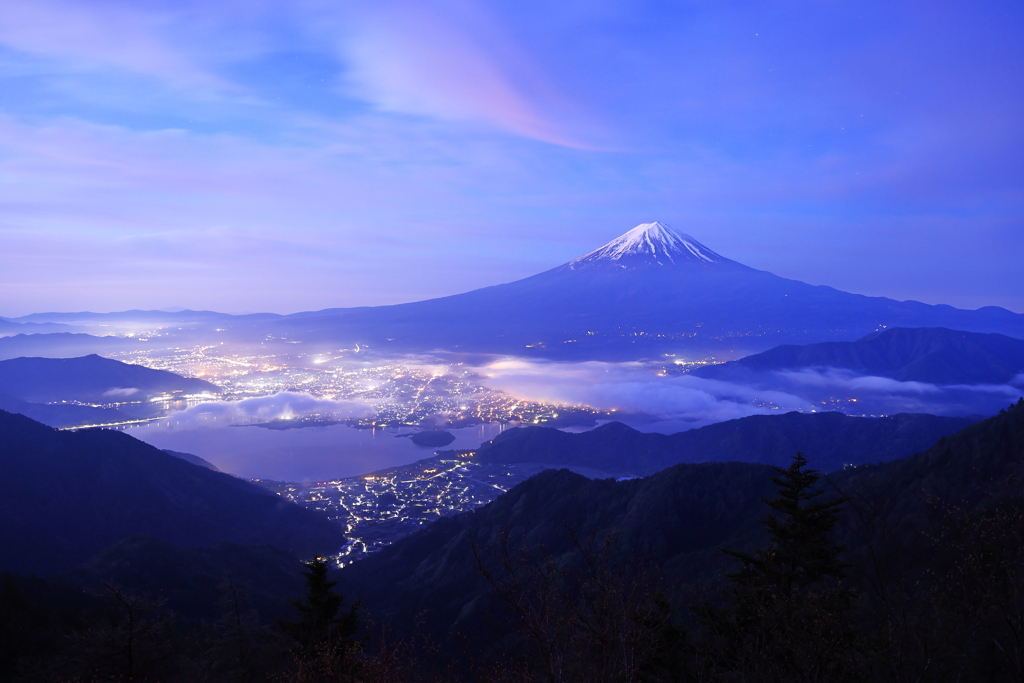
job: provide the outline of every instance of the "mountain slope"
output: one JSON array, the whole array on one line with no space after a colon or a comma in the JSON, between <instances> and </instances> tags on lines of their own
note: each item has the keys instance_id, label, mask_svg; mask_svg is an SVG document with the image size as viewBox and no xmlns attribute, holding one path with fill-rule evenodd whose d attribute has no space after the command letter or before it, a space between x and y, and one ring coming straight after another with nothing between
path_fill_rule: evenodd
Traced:
<instances>
[{"instance_id":1,"label":"mountain slope","mask_svg":"<svg viewBox=\"0 0 1024 683\"><path fill-rule=\"evenodd\" d=\"M417 623L417 616L426 615L425 624L451 648L462 639L473 648L502 636L487 627L489 614L499 609L482 578L474 570L472 544L495 547L506 530L513 553L526 545L544 549L557 560L574 551L565 527L583 534L614 531L618 559L647 558L659 566L669 588L713 582L729 563L717 548L751 549L764 541L764 529L758 521L767 512L760 499L769 498L775 489L768 466L742 463L680 464L643 479L627 481L592 481L567 471L546 471L522 483L483 508L439 521L340 572L348 594L361 597L368 612L389 616L395 626ZM884 571L891 586L912 588L929 577L928 568L944 547L932 537L948 504L972 511L1007 498L1021 500L1019 481L1024 474L1024 398L1009 410L940 440L926 451L902 460L844 470L827 476L824 486L853 496L844 513L840 535L856 565L850 579L866 587Z\"/></svg>"},{"instance_id":2,"label":"mountain slope","mask_svg":"<svg viewBox=\"0 0 1024 683\"><path fill-rule=\"evenodd\" d=\"M292 504L246 481L185 462L120 432L104 430L58 431L21 416L0 411L0 469L3 473L4 494L0 502L0 571L47 574L76 566L100 550L140 532L182 546L204 545L222 541L244 544L269 544L303 557L333 551L344 542L342 530L317 513Z\"/></svg>"},{"instance_id":3,"label":"mountain slope","mask_svg":"<svg viewBox=\"0 0 1024 683\"><path fill-rule=\"evenodd\" d=\"M441 349L540 356L563 359L633 359L667 352L708 353L761 351L783 343L804 343L858 338L883 326L935 326L1024 337L1024 316L994 306L973 311L845 293L829 287L809 285L744 266L723 257L688 236L657 223L644 224L579 259L523 280L432 300L390 306L328 310L290 315L271 325L280 335L296 340L368 345L381 351ZM235 334L244 332L243 326L233 324Z\"/></svg>"},{"instance_id":4,"label":"mountain slope","mask_svg":"<svg viewBox=\"0 0 1024 683\"><path fill-rule=\"evenodd\" d=\"M567 527L586 535L593 530L617 530L619 557L648 558L671 568L677 581L692 582L727 563L713 551L714 544L747 545L761 534L754 520L761 510L760 499L772 491L768 466L737 463L708 463L677 466L651 477L631 481L591 480L567 470L548 470L520 484L491 503L471 512L443 519L342 570L339 577L347 594L362 600L370 614L388 615L393 626L404 629L420 622L450 648L464 638L470 644L490 633L493 616L502 614L502 606L492 601L482 578L474 568L471 545L496 547L506 529L515 546L543 547L556 558L572 550Z\"/></svg>"},{"instance_id":5,"label":"mountain slope","mask_svg":"<svg viewBox=\"0 0 1024 683\"><path fill-rule=\"evenodd\" d=\"M659 222L639 225L599 248L573 260L556 270L614 269L631 269L661 266L680 266L722 269L747 268L741 264L725 258L705 246L689 235L674 230Z\"/></svg>"},{"instance_id":6,"label":"mountain slope","mask_svg":"<svg viewBox=\"0 0 1024 683\"><path fill-rule=\"evenodd\" d=\"M0 361L0 384L6 393L24 400L38 402L68 400L105 403L128 399L137 400L167 392L200 393L219 393L219 388L201 379L183 377L170 372L124 363L93 354L76 358L48 358L24 357Z\"/></svg>"},{"instance_id":7,"label":"mountain slope","mask_svg":"<svg viewBox=\"0 0 1024 683\"><path fill-rule=\"evenodd\" d=\"M31 322L23 323L14 322L8 319L0 318L0 336L4 336L20 334L31 334L50 333L71 332L74 328L68 325L57 323L35 323Z\"/></svg>"},{"instance_id":8,"label":"mountain slope","mask_svg":"<svg viewBox=\"0 0 1024 683\"><path fill-rule=\"evenodd\" d=\"M69 427L85 425L95 425L116 423L131 420L132 417L116 409L108 408L101 408L71 404L47 404L27 402L5 394L0 394L0 410L20 414L52 427Z\"/></svg>"},{"instance_id":9,"label":"mountain slope","mask_svg":"<svg viewBox=\"0 0 1024 683\"><path fill-rule=\"evenodd\" d=\"M208 461L193 454L166 449L161 449L164 453L178 458L195 465L218 472L221 470Z\"/></svg>"},{"instance_id":10,"label":"mountain slope","mask_svg":"<svg viewBox=\"0 0 1024 683\"><path fill-rule=\"evenodd\" d=\"M640 432L620 423L612 422L583 433L568 433L545 427L522 427L505 431L479 449L476 456L480 461L505 464L525 462L592 468L615 475L647 475L676 464L715 461L740 461L785 466L795 451L803 450L821 471L837 470L848 464L877 463L904 457L925 449L942 437L956 432L978 421L972 418L944 417L922 414L902 414L879 418L849 417L837 412L809 413L790 412L785 414L749 416L670 435Z\"/></svg>"},{"instance_id":11,"label":"mountain slope","mask_svg":"<svg viewBox=\"0 0 1024 683\"><path fill-rule=\"evenodd\" d=\"M80 567L52 577L55 581L77 585L88 590L94 590L106 582L146 595L169 598L167 606L177 614L190 618L203 617L216 620L222 609L219 600L223 594L223 581L228 577L237 587L243 587L247 597L264 616L290 616L289 599L302 593L302 565L288 552L267 545L240 545L221 541L208 546L182 548L151 536L136 534L100 551Z\"/></svg>"},{"instance_id":12,"label":"mountain slope","mask_svg":"<svg viewBox=\"0 0 1024 683\"><path fill-rule=\"evenodd\" d=\"M167 325L160 338L143 341L67 334L25 335L0 340L0 358L18 355L65 355L114 349L220 342L259 346L269 343L301 342L322 349L359 348L380 354L437 351L507 354L567 360L632 360L668 354L741 356L781 345L853 340L884 327L938 327L1024 338L1024 315L991 306L972 311L947 306L864 296L784 278L732 261L687 235L658 222L642 224L577 259L521 280L434 299L388 306L325 309L282 316L272 314L230 315L202 311L40 314L18 318L19 322L54 322L88 324L145 321Z\"/></svg>"},{"instance_id":13,"label":"mountain slope","mask_svg":"<svg viewBox=\"0 0 1024 683\"><path fill-rule=\"evenodd\" d=\"M105 353L151 347L152 343L133 338L127 338L108 336L98 336L82 333L58 332L60 333L18 334L10 336L0 337L0 360L14 359L26 356L39 356L51 358L67 358L98 353Z\"/></svg>"},{"instance_id":14,"label":"mountain slope","mask_svg":"<svg viewBox=\"0 0 1024 683\"><path fill-rule=\"evenodd\" d=\"M746 377L745 372L764 372L812 367L830 367L850 370L860 374L892 378L901 381L913 381L937 384L999 384L1009 382L1024 371L1024 341L998 334L973 333L942 328L922 328L894 328L870 334L852 342L827 342L802 346L784 345L734 361L695 369L691 374L712 379L728 379Z\"/></svg>"}]
</instances>

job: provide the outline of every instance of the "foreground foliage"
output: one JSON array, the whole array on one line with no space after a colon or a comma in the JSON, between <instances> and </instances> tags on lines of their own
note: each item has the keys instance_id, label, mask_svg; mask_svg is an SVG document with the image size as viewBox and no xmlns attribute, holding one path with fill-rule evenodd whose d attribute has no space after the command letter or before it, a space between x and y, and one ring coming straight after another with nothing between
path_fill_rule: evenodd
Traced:
<instances>
[{"instance_id":1,"label":"foreground foliage","mask_svg":"<svg viewBox=\"0 0 1024 683\"><path fill-rule=\"evenodd\" d=\"M746 466L682 470L710 476L670 506L654 494L673 495L684 489L685 479L656 476L649 482L579 482L568 474L552 473L467 519L478 523L505 520L505 526L469 531L449 521L458 538L441 546L445 561L438 564L421 544L436 538L428 529L393 552L362 561L370 569L386 559L403 578L384 587L395 594L457 577L461 589L438 593L446 602L423 600L418 624L389 623L403 635L370 624L356 604L347 606L321 558L305 563L305 594L294 601L292 618L274 622L255 610L244 585L231 581L227 566L216 613L199 619L174 616L163 602L110 583L91 595L37 579L8 576L0 584L0 681L251 681L369 683L433 681L658 682L828 683L833 681L940 682L1024 681L1024 404L1023 400L996 417L976 425L907 460L820 477L801 454L785 470ZM656 534L658 522L673 531L672 510L701 507L700 527L674 538ZM453 637L467 648L405 635L437 626L449 612L459 615ZM738 513L713 509L729 485L742 487L742 505L753 495L748 528ZM714 479L722 472L764 476L776 492L763 494L744 477ZM711 566L718 581L682 583L676 578ZM537 482L563 495L561 507L550 507ZM681 557L691 564L687 574L673 564ZM713 548L722 539L733 539L724 553ZM733 561L723 572L718 558ZM627 506L619 492L632 492Z\"/></svg>"}]
</instances>

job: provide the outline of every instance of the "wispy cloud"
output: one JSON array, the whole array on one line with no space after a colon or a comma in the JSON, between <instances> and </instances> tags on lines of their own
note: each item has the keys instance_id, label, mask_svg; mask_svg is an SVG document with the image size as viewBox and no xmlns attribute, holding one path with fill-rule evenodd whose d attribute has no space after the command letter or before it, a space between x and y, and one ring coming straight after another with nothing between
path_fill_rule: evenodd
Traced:
<instances>
[{"instance_id":1,"label":"wispy cloud","mask_svg":"<svg viewBox=\"0 0 1024 683\"><path fill-rule=\"evenodd\" d=\"M518 43L487 10L486 4L462 0L442 3L407 0L389 0L354 5L344 14L345 26L337 26L342 52L346 59L346 81L357 95L366 98L382 110L451 120L482 122L525 137L564 146L587 148L588 144L571 133L564 112L556 112L554 107L568 105L528 50Z\"/></svg>"},{"instance_id":2,"label":"wispy cloud","mask_svg":"<svg viewBox=\"0 0 1024 683\"><path fill-rule=\"evenodd\" d=\"M98 0L91 2L77 2L73 0L5 0L0 18L0 44L18 50L51 58L69 60L78 68L109 67L154 77L182 87L199 87L215 89L235 89L234 85L214 73L169 41L166 33L180 17L180 13L170 8L159 8L149 4Z\"/></svg>"},{"instance_id":3,"label":"wispy cloud","mask_svg":"<svg viewBox=\"0 0 1024 683\"><path fill-rule=\"evenodd\" d=\"M824 367L772 372L769 376L778 380L780 385L793 385L817 390L824 389L842 389L849 392L869 392L896 395L938 394L943 390L935 384L913 381L901 381L885 377L861 375L849 370Z\"/></svg>"}]
</instances>

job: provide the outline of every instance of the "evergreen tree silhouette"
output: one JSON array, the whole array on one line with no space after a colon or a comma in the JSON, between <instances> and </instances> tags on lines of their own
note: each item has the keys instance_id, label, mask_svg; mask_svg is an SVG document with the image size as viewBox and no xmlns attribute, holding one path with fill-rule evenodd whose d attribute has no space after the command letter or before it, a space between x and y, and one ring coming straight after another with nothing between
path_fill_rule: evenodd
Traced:
<instances>
[{"instance_id":1,"label":"evergreen tree silhouette","mask_svg":"<svg viewBox=\"0 0 1024 683\"><path fill-rule=\"evenodd\" d=\"M359 649L363 642L354 638L359 628L359 602L353 603L347 611L340 612L346 598L333 590L338 583L328 578L328 563L325 558L315 557L305 563L306 568L304 572L306 592L303 598L291 601L298 613L298 619L294 621L281 620L279 624L282 631L297 643L300 657L307 657L325 650L346 651Z\"/></svg>"},{"instance_id":2,"label":"evergreen tree silhouette","mask_svg":"<svg viewBox=\"0 0 1024 683\"><path fill-rule=\"evenodd\" d=\"M720 549L741 561L741 569L726 576L740 586L771 588L787 596L800 589L819 583L828 578L840 579L848 565L838 560L843 548L828 537L839 519L845 498L820 500L823 491L816 487L821 475L817 470L809 469L807 459L798 451L788 468L773 467L778 474L770 479L779 488L777 497L770 500L761 499L772 511L767 518L760 520L771 536L768 545L752 553Z\"/></svg>"},{"instance_id":3,"label":"evergreen tree silhouette","mask_svg":"<svg viewBox=\"0 0 1024 683\"><path fill-rule=\"evenodd\" d=\"M809 468L804 454L798 452L787 469L775 468L777 475L771 478L778 487L777 497L763 501L772 511L761 522L770 535L767 545L751 553L719 549L742 562L738 570L725 576L731 581L717 603L708 600L693 609L705 626L701 660L710 677L779 683L809 682L820 683L857 681L857 645L849 615L858 594L841 583L846 564L839 560L843 547L830 539L845 498L822 499L818 471Z\"/></svg>"}]
</instances>

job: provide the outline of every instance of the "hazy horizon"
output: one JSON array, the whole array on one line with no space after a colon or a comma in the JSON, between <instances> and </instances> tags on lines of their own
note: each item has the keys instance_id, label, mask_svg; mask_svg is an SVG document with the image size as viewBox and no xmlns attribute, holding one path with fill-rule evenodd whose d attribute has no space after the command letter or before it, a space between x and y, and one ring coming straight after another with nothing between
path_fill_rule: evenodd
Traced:
<instances>
[{"instance_id":1,"label":"hazy horizon","mask_svg":"<svg viewBox=\"0 0 1024 683\"><path fill-rule=\"evenodd\" d=\"M232 315L249 315L261 313L268 313L280 315L289 315L297 313L319 310L326 308L356 308L371 305L355 302L348 306L327 306L321 309L301 308L293 308L289 310L277 310L257 309L238 311L216 310L212 308L192 308L181 306L166 306L158 309L150 308L98 310L94 309L72 311L56 309L21 312L15 315L0 315L0 318L15 319L34 314L57 313L65 314L72 313L96 313L100 314L125 312L129 310L137 310L173 313L189 311L212 311ZM387 305L405 303L410 303L462 293L468 290L461 290L432 297L416 298L376 305ZM947 301L907 299L911 301L918 301L929 304L948 304ZM504 282L484 283L481 287L485 287L508 283ZM884 293L876 293L868 296L879 296L887 298L895 298ZM975 309L995 305L990 303L983 303L972 308ZM1017 313L1024 312L1024 307L1020 310L1007 309ZM956 306L970 310L974 310L969 306ZM556 267L565 263L561 262L550 267ZM862 292L850 292L856 294L865 294ZM828 285L828 283L808 283L812 284L823 284ZM588 252L581 252L580 256Z\"/></svg>"}]
</instances>

